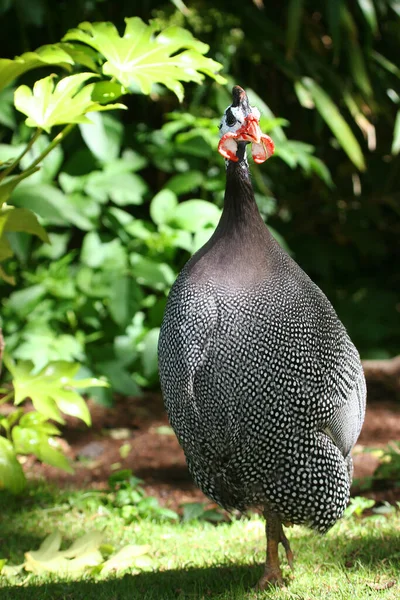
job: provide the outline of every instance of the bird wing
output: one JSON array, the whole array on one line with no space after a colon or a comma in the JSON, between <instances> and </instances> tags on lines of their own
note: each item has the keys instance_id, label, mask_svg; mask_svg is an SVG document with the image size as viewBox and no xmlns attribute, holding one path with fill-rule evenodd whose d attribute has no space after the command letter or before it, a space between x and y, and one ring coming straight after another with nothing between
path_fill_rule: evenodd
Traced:
<instances>
[{"instance_id":1,"label":"bird wing","mask_svg":"<svg viewBox=\"0 0 400 600\"><path fill-rule=\"evenodd\" d=\"M358 438L364 419L366 400L366 385L364 375L361 368L359 377L346 402L336 410L333 416L324 429L325 433L329 436L345 457L349 455Z\"/></svg>"}]
</instances>

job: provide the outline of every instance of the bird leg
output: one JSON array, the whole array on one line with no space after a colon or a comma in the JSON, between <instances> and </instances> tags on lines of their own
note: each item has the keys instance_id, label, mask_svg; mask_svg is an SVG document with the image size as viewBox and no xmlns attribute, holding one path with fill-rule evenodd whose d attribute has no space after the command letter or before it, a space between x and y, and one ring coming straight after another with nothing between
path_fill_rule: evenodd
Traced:
<instances>
[{"instance_id":1,"label":"bird leg","mask_svg":"<svg viewBox=\"0 0 400 600\"><path fill-rule=\"evenodd\" d=\"M265 570L263 575L256 586L258 590L264 590L271 585L283 586L283 581L278 552L279 543L282 543L285 550L288 562L291 569L293 569L293 554L291 550L289 542L283 530L282 523L278 515L269 509L265 509L264 514L266 521L266 528L267 546Z\"/></svg>"}]
</instances>

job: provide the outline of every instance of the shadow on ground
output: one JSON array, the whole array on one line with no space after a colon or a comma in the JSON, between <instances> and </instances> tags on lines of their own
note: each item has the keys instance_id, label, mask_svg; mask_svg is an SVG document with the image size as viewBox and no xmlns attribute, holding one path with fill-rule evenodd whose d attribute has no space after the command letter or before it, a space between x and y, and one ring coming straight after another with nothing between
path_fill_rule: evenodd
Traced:
<instances>
[{"instance_id":1,"label":"shadow on ground","mask_svg":"<svg viewBox=\"0 0 400 600\"><path fill-rule=\"evenodd\" d=\"M131 600L135 599L146 600L155 600L215 598L219 596L231 599L242 599L262 573L262 567L240 566L225 567L226 566L207 568L190 568L186 570L175 570L151 573L146 573L100 582L91 582L49 583L22 588L8 587L1 589L1 600L25 600L29 597L42 600Z\"/></svg>"}]
</instances>

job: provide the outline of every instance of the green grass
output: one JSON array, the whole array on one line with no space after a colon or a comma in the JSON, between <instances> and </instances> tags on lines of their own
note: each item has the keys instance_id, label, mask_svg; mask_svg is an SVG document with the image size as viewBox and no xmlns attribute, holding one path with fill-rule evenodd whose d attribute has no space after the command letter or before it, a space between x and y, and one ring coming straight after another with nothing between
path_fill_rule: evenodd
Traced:
<instances>
[{"instance_id":1,"label":"green grass","mask_svg":"<svg viewBox=\"0 0 400 600\"><path fill-rule=\"evenodd\" d=\"M341 521L324 537L298 527L287 530L295 556L295 571L293 575L285 565L286 588L257 593L251 589L262 572L265 549L264 525L258 517L214 525L202 522L182 524L158 523L146 520L128 525L119 517L116 510L107 510L86 494L53 494L43 487L30 490L22 500L0 492L0 556L9 558L10 563L17 564L23 561L24 552L37 548L45 536L58 528L68 544L91 529L103 530L106 541L118 548L128 544L150 544L151 569L143 572L128 572L105 580L87 576L75 581L56 577L30 577L21 585L13 585L0 577L0 599L6 600L86 600L215 599L223 600L270 599L305 600L326 599L333 600L396 599L400 597L400 513L359 519L352 517ZM395 585L385 590L385 585L394 581Z\"/></svg>"}]
</instances>

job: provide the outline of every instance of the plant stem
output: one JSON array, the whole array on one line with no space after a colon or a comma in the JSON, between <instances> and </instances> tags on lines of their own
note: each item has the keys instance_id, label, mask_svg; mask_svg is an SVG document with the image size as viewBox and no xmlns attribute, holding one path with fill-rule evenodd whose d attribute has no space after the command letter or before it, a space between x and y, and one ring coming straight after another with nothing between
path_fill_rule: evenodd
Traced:
<instances>
[{"instance_id":1,"label":"plant stem","mask_svg":"<svg viewBox=\"0 0 400 600\"><path fill-rule=\"evenodd\" d=\"M14 391L13 390L11 391L0 399L0 405L7 403L10 399L12 399L14 395Z\"/></svg>"},{"instance_id":2,"label":"plant stem","mask_svg":"<svg viewBox=\"0 0 400 600\"><path fill-rule=\"evenodd\" d=\"M43 130L39 127L31 138L27 145L20 155L13 161L13 163L0 174L0 181L4 179L14 170L21 160L30 149L41 134Z\"/></svg>"},{"instance_id":3,"label":"plant stem","mask_svg":"<svg viewBox=\"0 0 400 600\"><path fill-rule=\"evenodd\" d=\"M76 124L74 123L70 123L60 132L55 136L49 145L32 163L28 168L30 169L38 165L57 145L61 143L70 132L74 128Z\"/></svg>"}]
</instances>

